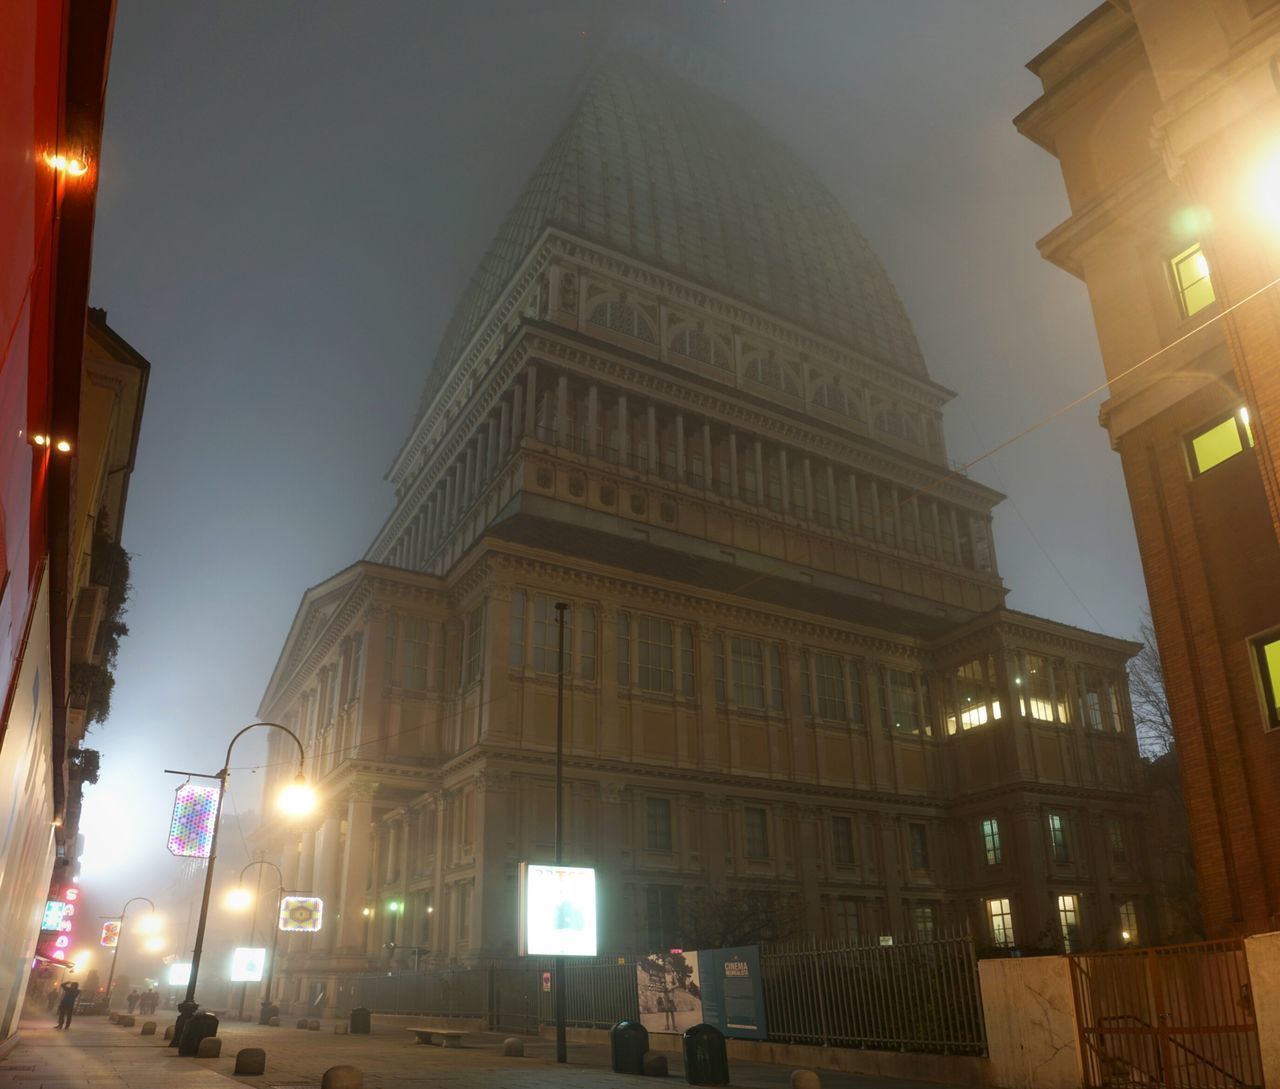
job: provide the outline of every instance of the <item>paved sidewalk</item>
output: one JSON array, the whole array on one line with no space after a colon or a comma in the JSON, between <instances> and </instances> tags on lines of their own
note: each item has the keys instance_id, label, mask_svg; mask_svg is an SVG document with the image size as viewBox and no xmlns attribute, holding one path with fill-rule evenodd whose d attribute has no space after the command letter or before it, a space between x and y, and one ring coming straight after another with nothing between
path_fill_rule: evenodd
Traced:
<instances>
[{"instance_id":1,"label":"paved sidewalk","mask_svg":"<svg viewBox=\"0 0 1280 1089\"><path fill-rule=\"evenodd\" d=\"M555 1064L553 1041L525 1037L525 1058L504 1058L501 1053L502 1034L468 1033L463 1049L420 1046L402 1028L375 1024L372 1036L335 1035L330 1021L317 1033L284 1026L276 1028L226 1021L221 1022L222 1057L206 1060L181 1058L161 1039L165 1026L172 1023L173 1013L157 1013L160 1036L140 1037L139 1027L123 1028L98 1017L77 1018L69 1032L58 1032L47 1019L23 1020L22 1041L0 1064L0 1089L235 1089L236 1081L262 1089L318 1089L325 1068L347 1064L362 1070L366 1089L409 1089L432 1083L452 1089L644 1089L639 1078L611 1073L607 1046L570 1044L568 1065ZM741 1089L788 1089L790 1068L735 1061L731 1066L732 1083ZM823 1071L822 1089L938 1089L921 1083L864 1078ZM236 1079L232 1075L236 1051L244 1047L263 1047L267 1054L266 1075ZM669 1053L670 1089L685 1085L679 1056Z\"/></svg>"}]
</instances>

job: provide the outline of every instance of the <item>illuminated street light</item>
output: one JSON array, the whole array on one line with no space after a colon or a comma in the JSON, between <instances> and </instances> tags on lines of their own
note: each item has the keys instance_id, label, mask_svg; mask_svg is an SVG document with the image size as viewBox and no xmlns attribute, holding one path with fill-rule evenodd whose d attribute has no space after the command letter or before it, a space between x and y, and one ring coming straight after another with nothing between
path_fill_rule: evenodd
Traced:
<instances>
[{"instance_id":1,"label":"illuminated street light","mask_svg":"<svg viewBox=\"0 0 1280 1089\"><path fill-rule=\"evenodd\" d=\"M229 910L239 911L249 907L254 901L254 895L247 889L242 886L238 886L228 891L224 899L224 904Z\"/></svg>"},{"instance_id":2,"label":"illuminated street light","mask_svg":"<svg viewBox=\"0 0 1280 1089\"><path fill-rule=\"evenodd\" d=\"M1280 148L1276 148L1264 157L1253 173L1250 196L1252 206L1262 219L1266 220L1273 228L1280 229Z\"/></svg>"},{"instance_id":3,"label":"illuminated street light","mask_svg":"<svg viewBox=\"0 0 1280 1089\"><path fill-rule=\"evenodd\" d=\"M165 938L159 935L148 938L144 944L144 951L151 953L159 953L165 948L166 942Z\"/></svg>"},{"instance_id":4,"label":"illuminated street light","mask_svg":"<svg viewBox=\"0 0 1280 1089\"><path fill-rule=\"evenodd\" d=\"M108 1012L110 1011L111 991L120 946L123 942L125 931L125 922L129 906L136 902L145 902L150 906L151 912L140 922L139 927L144 933L159 930L160 920L156 913L155 905L148 897L134 897L127 901L119 914L120 928L120 933L112 953L112 960L105 991L104 999ZM144 927L151 927L145 931Z\"/></svg>"},{"instance_id":5,"label":"illuminated street light","mask_svg":"<svg viewBox=\"0 0 1280 1089\"><path fill-rule=\"evenodd\" d=\"M155 934L163 927L163 920L153 911L140 919L136 929L138 933L146 935Z\"/></svg>"},{"instance_id":6,"label":"illuminated street light","mask_svg":"<svg viewBox=\"0 0 1280 1089\"><path fill-rule=\"evenodd\" d=\"M166 773L216 780L216 791L211 791L212 811L208 825L209 837L204 886L191 963L190 976L187 982L184 1000L178 1005L179 1015L175 1023L171 1045L179 1047L179 1054L195 1056L195 1046L184 1044L185 1031L191 1018L199 1008L195 995L212 891L216 857L219 818L230 775L230 762L235 743L246 733L258 727L267 727L280 730L289 736L297 747L299 759L298 768L294 781L281 795L282 809L291 814L304 813L314 806L314 794L307 785L304 774L305 748L296 733L287 727L271 722L255 722L239 730L230 740L222 768L213 774L166 769Z\"/></svg>"},{"instance_id":7,"label":"illuminated street light","mask_svg":"<svg viewBox=\"0 0 1280 1089\"><path fill-rule=\"evenodd\" d=\"M315 808L316 798L314 790L307 784L300 770L293 782L283 788L277 800L277 804L281 811L290 816L302 816L308 814Z\"/></svg>"}]
</instances>

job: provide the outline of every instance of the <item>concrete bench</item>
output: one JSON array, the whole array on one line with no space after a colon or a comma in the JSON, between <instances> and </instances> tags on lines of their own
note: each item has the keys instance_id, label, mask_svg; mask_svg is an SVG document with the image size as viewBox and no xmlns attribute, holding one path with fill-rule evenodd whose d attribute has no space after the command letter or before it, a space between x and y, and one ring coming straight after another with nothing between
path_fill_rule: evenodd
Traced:
<instances>
[{"instance_id":1,"label":"concrete bench","mask_svg":"<svg viewBox=\"0 0 1280 1089\"><path fill-rule=\"evenodd\" d=\"M441 1047L461 1048L464 1031L445 1029L434 1027L415 1026L405 1028L417 1037L417 1044L434 1044L438 1038Z\"/></svg>"}]
</instances>

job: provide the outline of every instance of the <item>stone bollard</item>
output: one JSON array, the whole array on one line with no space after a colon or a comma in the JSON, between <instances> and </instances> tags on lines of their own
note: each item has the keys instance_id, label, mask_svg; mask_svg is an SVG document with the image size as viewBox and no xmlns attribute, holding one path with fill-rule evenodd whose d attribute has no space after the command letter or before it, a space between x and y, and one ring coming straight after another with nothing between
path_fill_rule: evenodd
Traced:
<instances>
[{"instance_id":1,"label":"stone bollard","mask_svg":"<svg viewBox=\"0 0 1280 1089\"><path fill-rule=\"evenodd\" d=\"M308 1028L308 1020L304 1018L305 1019L299 1019L296 1024L296 1028L300 1030L304 1030Z\"/></svg>"},{"instance_id":2,"label":"stone bollard","mask_svg":"<svg viewBox=\"0 0 1280 1089\"><path fill-rule=\"evenodd\" d=\"M363 1076L361 1071L355 1067L344 1065L328 1068L324 1073L322 1079L321 1089L362 1089L363 1083Z\"/></svg>"},{"instance_id":3,"label":"stone bollard","mask_svg":"<svg viewBox=\"0 0 1280 1089\"><path fill-rule=\"evenodd\" d=\"M167 1042L172 1040L174 1033L174 1025L170 1025L165 1028L163 1036L164 1040Z\"/></svg>"},{"instance_id":4,"label":"stone bollard","mask_svg":"<svg viewBox=\"0 0 1280 1089\"><path fill-rule=\"evenodd\" d=\"M215 1036L208 1036L198 1041L196 1058L218 1058L220 1055L222 1040Z\"/></svg>"},{"instance_id":5,"label":"stone bollard","mask_svg":"<svg viewBox=\"0 0 1280 1089\"><path fill-rule=\"evenodd\" d=\"M642 1068L644 1076L663 1077L668 1077L668 1065L666 1055L650 1050L644 1053L642 1057Z\"/></svg>"},{"instance_id":6,"label":"stone bollard","mask_svg":"<svg viewBox=\"0 0 1280 1089\"><path fill-rule=\"evenodd\" d=\"M269 1018L267 1023L269 1027L279 1027L280 1023L280 1020L278 1016L274 1016Z\"/></svg>"},{"instance_id":7,"label":"stone bollard","mask_svg":"<svg viewBox=\"0 0 1280 1089\"><path fill-rule=\"evenodd\" d=\"M348 1034L349 1030L347 1023L343 1022L337 1022L334 1027L334 1034L341 1035Z\"/></svg>"},{"instance_id":8,"label":"stone bollard","mask_svg":"<svg viewBox=\"0 0 1280 1089\"><path fill-rule=\"evenodd\" d=\"M821 1089L821 1083L818 1073L809 1069L797 1069L790 1074L790 1089Z\"/></svg>"},{"instance_id":9,"label":"stone bollard","mask_svg":"<svg viewBox=\"0 0 1280 1089\"><path fill-rule=\"evenodd\" d=\"M121 1015L117 1013L109 1013L108 1016L109 1022L114 1024L118 1024L120 1020Z\"/></svg>"},{"instance_id":10,"label":"stone bollard","mask_svg":"<svg viewBox=\"0 0 1280 1089\"><path fill-rule=\"evenodd\" d=\"M151 1036L156 1034L157 1026L156 1022L148 1021L141 1026L140 1035L145 1036Z\"/></svg>"},{"instance_id":11,"label":"stone bollard","mask_svg":"<svg viewBox=\"0 0 1280 1089\"><path fill-rule=\"evenodd\" d=\"M258 1048L245 1048L236 1053L234 1076L259 1076L265 1073L266 1054L264 1049Z\"/></svg>"},{"instance_id":12,"label":"stone bollard","mask_svg":"<svg viewBox=\"0 0 1280 1089\"><path fill-rule=\"evenodd\" d=\"M307 1024L307 1029L311 1031L319 1031L321 1027L320 1021L317 1019L312 1019Z\"/></svg>"},{"instance_id":13,"label":"stone bollard","mask_svg":"<svg viewBox=\"0 0 1280 1089\"><path fill-rule=\"evenodd\" d=\"M120 1015L118 1019L118 1024L123 1027L135 1027L136 1021L134 1015L125 1015Z\"/></svg>"},{"instance_id":14,"label":"stone bollard","mask_svg":"<svg viewBox=\"0 0 1280 1089\"><path fill-rule=\"evenodd\" d=\"M524 1057L524 1041L515 1037L510 1037L503 1040L502 1051L503 1056L508 1057Z\"/></svg>"}]
</instances>

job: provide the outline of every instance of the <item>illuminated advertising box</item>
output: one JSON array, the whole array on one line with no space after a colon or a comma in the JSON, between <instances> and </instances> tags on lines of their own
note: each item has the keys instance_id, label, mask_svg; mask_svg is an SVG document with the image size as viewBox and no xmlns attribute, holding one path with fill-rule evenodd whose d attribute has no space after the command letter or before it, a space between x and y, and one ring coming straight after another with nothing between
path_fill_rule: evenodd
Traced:
<instances>
[{"instance_id":1,"label":"illuminated advertising box","mask_svg":"<svg viewBox=\"0 0 1280 1089\"><path fill-rule=\"evenodd\" d=\"M522 955L593 956L597 954L597 914L595 873L594 868L522 863L520 869L520 951Z\"/></svg>"},{"instance_id":2,"label":"illuminated advertising box","mask_svg":"<svg viewBox=\"0 0 1280 1089\"><path fill-rule=\"evenodd\" d=\"M323 902L321 898L308 896L286 896L281 899L279 919L279 930L289 932L317 932L322 928Z\"/></svg>"},{"instance_id":3,"label":"illuminated advertising box","mask_svg":"<svg viewBox=\"0 0 1280 1089\"><path fill-rule=\"evenodd\" d=\"M115 948L118 944L121 926L120 920L109 920L103 924L100 941L101 946L108 948Z\"/></svg>"},{"instance_id":4,"label":"illuminated advertising box","mask_svg":"<svg viewBox=\"0 0 1280 1089\"><path fill-rule=\"evenodd\" d=\"M191 963L175 962L168 965L168 983L172 986L184 986L190 981L191 967Z\"/></svg>"},{"instance_id":5,"label":"illuminated advertising box","mask_svg":"<svg viewBox=\"0 0 1280 1089\"><path fill-rule=\"evenodd\" d=\"M41 930L52 931L59 931L65 929L63 923L68 917L68 909L70 905L60 900L47 900L41 925ZM70 913L74 915L74 908Z\"/></svg>"},{"instance_id":6,"label":"illuminated advertising box","mask_svg":"<svg viewBox=\"0 0 1280 1089\"><path fill-rule=\"evenodd\" d=\"M231 962L230 981L235 982L259 982L263 979L266 952L265 948L238 947L234 950Z\"/></svg>"}]
</instances>

